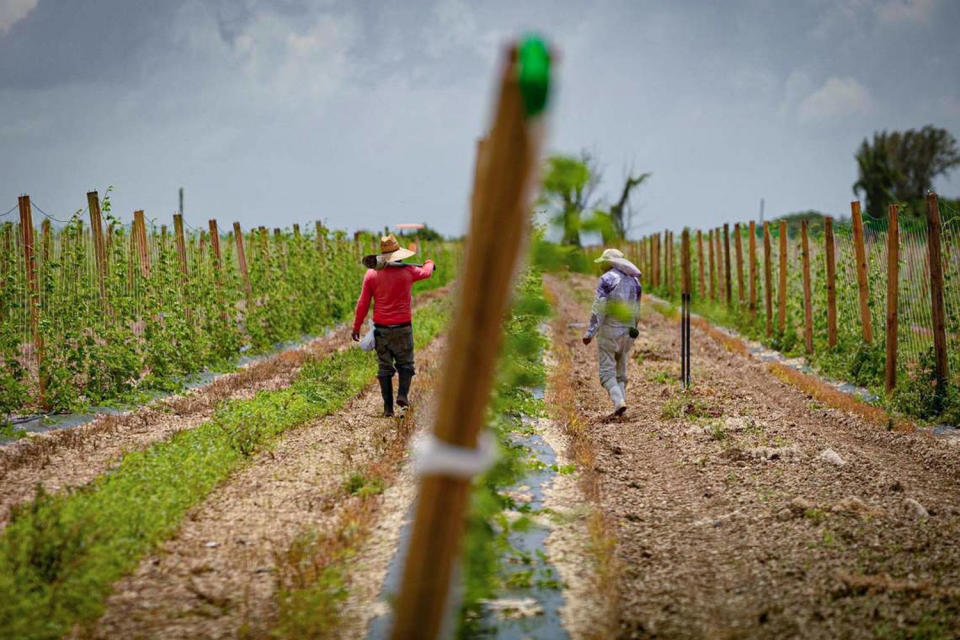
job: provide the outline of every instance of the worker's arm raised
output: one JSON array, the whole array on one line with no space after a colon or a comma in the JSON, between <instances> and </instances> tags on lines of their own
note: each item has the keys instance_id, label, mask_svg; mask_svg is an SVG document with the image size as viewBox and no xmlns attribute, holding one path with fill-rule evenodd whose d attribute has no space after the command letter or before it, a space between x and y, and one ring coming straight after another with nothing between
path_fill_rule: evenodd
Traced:
<instances>
[{"instance_id":1,"label":"worker's arm raised","mask_svg":"<svg viewBox=\"0 0 960 640\"><path fill-rule=\"evenodd\" d=\"M409 267L412 271L413 281L415 282L420 280L427 279L431 277L436 267L433 261L428 259L424 263L422 267Z\"/></svg>"}]
</instances>

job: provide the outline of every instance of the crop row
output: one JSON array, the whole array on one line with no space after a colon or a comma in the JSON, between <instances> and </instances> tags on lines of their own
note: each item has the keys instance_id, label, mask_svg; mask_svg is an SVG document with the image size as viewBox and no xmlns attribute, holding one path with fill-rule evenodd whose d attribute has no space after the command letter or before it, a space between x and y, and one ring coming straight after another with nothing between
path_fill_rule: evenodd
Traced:
<instances>
[{"instance_id":1,"label":"crop row","mask_svg":"<svg viewBox=\"0 0 960 640\"><path fill-rule=\"evenodd\" d=\"M375 368L373 355L353 347L305 364L293 386L279 390L259 392L254 398L229 401L199 428L183 431L142 451L126 454L114 469L83 488L53 496L40 492L32 502L16 507L0 541L0 637L51 638L60 637L76 623L97 619L115 581L135 568L141 557L174 533L187 510L204 499L214 488L285 431L334 412L372 380ZM445 326L448 305L444 302L434 302L414 311L414 337L418 348L428 344Z\"/></svg>"},{"instance_id":2,"label":"crop row","mask_svg":"<svg viewBox=\"0 0 960 640\"><path fill-rule=\"evenodd\" d=\"M929 232L926 220L897 220L896 271L891 271L889 221L867 219L862 236L856 236L851 220L792 227L775 222L762 225L735 224L706 230L689 230L689 288L694 311L789 356L805 356L823 375L867 387L882 401L914 417L960 422L960 223L955 219L942 228L939 241L943 276L942 296L945 321L941 326L945 346L938 366L934 336L937 325L932 307ZM642 267L645 289L678 304L683 286L683 237L666 232L623 245L624 250ZM888 307L891 273L896 275L896 315ZM857 243L863 247L864 265L862 287L858 276ZM804 270L805 257L809 275L809 322L807 318ZM828 275L828 248L833 251L834 277ZM895 327L897 339L891 350L887 327ZM939 371L945 362L949 375L941 383Z\"/></svg>"},{"instance_id":3,"label":"crop row","mask_svg":"<svg viewBox=\"0 0 960 640\"><path fill-rule=\"evenodd\" d=\"M224 234L212 219L208 230L188 229L177 215L172 228L145 219L138 211L133 225L125 225L110 213L109 193L102 199L90 193L88 222L80 211L61 229L54 229L46 218L38 231L34 230L28 198L19 223L6 222L0 229L0 414L71 410L131 399L135 393L177 390L188 377L210 369L230 369L242 354L263 353L283 342L319 334L350 315L364 270L360 260L376 240L367 235L349 239L318 224L306 234L296 225L290 230L260 228L243 231L238 223ZM454 272L458 246L437 242L420 248L440 265L437 274L423 288L445 285Z\"/></svg>"}]
</instances>

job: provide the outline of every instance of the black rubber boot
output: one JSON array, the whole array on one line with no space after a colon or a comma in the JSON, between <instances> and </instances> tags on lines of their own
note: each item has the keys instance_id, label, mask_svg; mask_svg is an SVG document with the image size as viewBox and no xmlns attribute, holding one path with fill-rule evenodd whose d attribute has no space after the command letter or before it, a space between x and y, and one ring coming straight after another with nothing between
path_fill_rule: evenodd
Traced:
<instances>
[{"instance_id":1,"label":"black rubber boot","mask_svg":"<svg viewBox=\"0 0 960 640\"><path fill-rule=\"evenodd\" d=\"M399 378L397 398L397 405L404 408L409 406L408 396L413 376L413 372L403 371L399 371Z\"/></svg>"},{"instance_id":2,"label":"black rubber boot","mask_svg":"<svg viewBox=\"0 0 960 640\"><path fill-rule=\"evenodd\" d=\"M390 377L379 377L378 379L380 384L384 407L384 417L394 417L394 406L393 387L392 376Z\"/></svg>"}]
</instances>

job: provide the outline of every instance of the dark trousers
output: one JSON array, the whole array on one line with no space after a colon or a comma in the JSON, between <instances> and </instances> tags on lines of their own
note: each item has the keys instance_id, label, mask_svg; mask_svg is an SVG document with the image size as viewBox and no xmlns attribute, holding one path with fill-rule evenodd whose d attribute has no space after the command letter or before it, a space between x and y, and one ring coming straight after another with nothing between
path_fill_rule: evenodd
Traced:
<instances>
[{"instance_id":1,"label":"dark trousers","mask_svg":"<svg viewBox=\"0 0 960 640\"><path fill-rule=\"evenodd\" d=\"M387 326L379 325L374 328L375 347L378 358L378 378L391 378L395 372L407 372L411 375L415 375L414 360L414 346L412 325L408 324L399 326Z\"/></svg>"}]
</instances>

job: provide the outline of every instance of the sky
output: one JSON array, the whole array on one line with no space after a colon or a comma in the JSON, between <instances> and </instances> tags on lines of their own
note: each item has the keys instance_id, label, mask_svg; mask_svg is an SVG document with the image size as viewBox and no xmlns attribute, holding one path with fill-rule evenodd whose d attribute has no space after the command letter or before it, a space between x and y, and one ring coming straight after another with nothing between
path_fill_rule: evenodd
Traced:
<instances>
[{"instance_id":1,"label":"sky","mask_svg":"<svg viewBox=\"0 0 960 640\"><path fill-rule=\"evenodd\" d=\"M86 206L85 192L112 186L113 214L128 221L136 208L160 224L176 212L178 187L185 190L185 219L196 228L213 218L228 224L282 226L322 219L330 226L349 230L423 221L449 235L465 232L476 137L487 128L496 62L508 40L533 29L545 34L559 54L549 127L549 152L591 152L604 173L597 196L613 200L628 169L654 173L636 193L633 234L754 219L764 198L767 217L809 209L848 215L856 173L854 150L872 132L935 125L960 136L960 3L956 0L745 0L665 2L620 1L300 0L0 0L0 214L26 192L43 211L61 219ZM946 196L960 196L960 170L934 187Z\"/></svg>"}]
</instances>

